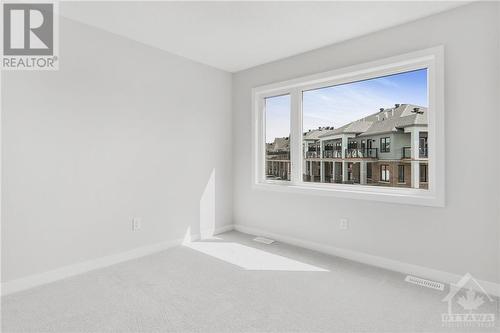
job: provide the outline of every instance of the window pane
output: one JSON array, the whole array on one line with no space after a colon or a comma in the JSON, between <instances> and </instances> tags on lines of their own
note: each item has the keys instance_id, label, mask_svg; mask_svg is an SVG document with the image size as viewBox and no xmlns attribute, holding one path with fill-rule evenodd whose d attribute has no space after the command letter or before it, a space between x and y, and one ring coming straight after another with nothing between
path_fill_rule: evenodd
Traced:
<instances>
[{"instance_id":1,"label":"window pane","mask_svg":"<svg viewBox=\"0 0 500 333\"><path fill-rule=\"evenodd\" d=\"M385 182L389 181L390 177L389 165L381 165L381 175L380 179Z\"/></svg>"},{"instance_id":2,"label":"window pane","mask_svg":"<svg viewBox=\"0 0 500 333\"><path fill-rule=\"evenodd\" d=\"M428 112L427 79L427 69L423 69L360 81L305 91L303 93L303 181L308 182L341 183L360 185L427 188L427 182L418 181L427 177L428 148L427 116ZM420 171L421 165L425 165L425 171ZM412 177L412 172L418 176Z\"/></svg>"},{"instance_id":3,"label":"window pane","mask_svg":"<svg viewBox=\"0 0 500 333\"><path fill-rule=\"evenodd\" d=\"M385 137L380 139L380 152L381 152L385 153L390 152L390 137Z\"/></svg>"},{"instance_id":4,"label":"window pane","mask_svg":"<svg viewBox=\"0 0 500 333\"><path fill-rule=\"evenodd\" d=\"M420 182L426 183L428 181L427 178L427 165L425 164L420 164Z\"/></svg>"},{"instance_id":5,"label":"window pane","mask_svg":"<svg viewBox=\"0 0 500 333\"><path fill-rule=\"evenodd\" d=\"M398 182L400 183L404 183L405 181L405 166L403 165L398 165Z\"/></svg>"},{"instance_id":6,"label":"window pane","mask_svg":"<svg viewBox=\"0 0 500 333\"><path fill-rule=\"evenodd\" d=\"M283 96L270 97L265 99L265 127L266 147L265 152L266 156L265 161L265 165L266 179L271 180L282 180L289 181L291 169L290 156L290 95L281 95Z\"/></svg>"}]
</instances>

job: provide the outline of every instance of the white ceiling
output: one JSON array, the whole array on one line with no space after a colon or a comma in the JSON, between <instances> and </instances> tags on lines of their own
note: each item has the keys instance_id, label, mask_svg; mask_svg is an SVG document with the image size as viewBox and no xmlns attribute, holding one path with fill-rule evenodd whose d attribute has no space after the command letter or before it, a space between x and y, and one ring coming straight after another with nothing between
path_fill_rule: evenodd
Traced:
<instances>
[{"instance_id":1,"label":"white ceiling","mask_svg":"<svg viewBox=\"0 0 500 333\"><path fill-rule=\"evenodd\" d=\"M63 2L60 6L61 15L132 39L163 50L230 72L234 72L380 30L424 17L459 6L468 2L437 2L431 1L411 2L216 2Z\"/></svg>"}]
</instances>

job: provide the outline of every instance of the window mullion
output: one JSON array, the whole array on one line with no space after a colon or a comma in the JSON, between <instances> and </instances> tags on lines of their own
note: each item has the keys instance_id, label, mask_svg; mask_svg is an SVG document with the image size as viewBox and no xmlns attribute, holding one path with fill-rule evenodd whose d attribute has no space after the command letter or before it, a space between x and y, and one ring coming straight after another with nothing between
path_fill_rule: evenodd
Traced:
<instances>
[{"instance_id":1,"label":"window mullion","mask_svg":"<svg viewBox=\"0 0 500 333\"><path fill-rule=\"evenodd\" d=\"M257 103L257 123L258 129L256 141L257 147L257 157L258 155L257 163L255 166L256 170L255 170L258 181L260 182L265 180L265 165L266 161L265 150L265 130L266 126L265 107L265 101L263 97L259 97Z\"/></svg>"},{"instance_id":2,"label":"window mullion","mask_svg":"<svg viewBox=\"0 0 500 333\"><path fill-rule=\"evenodd\" d=\"M301 92L299 88L296 88L290 91L291 103L291 136L290 140L291 158L292 167L291 170L291 180L293 184L299 184L302 180L302 170L303 166L302 159L303 159L302 152L302 103Z\"/></svg>"}]
</instances>

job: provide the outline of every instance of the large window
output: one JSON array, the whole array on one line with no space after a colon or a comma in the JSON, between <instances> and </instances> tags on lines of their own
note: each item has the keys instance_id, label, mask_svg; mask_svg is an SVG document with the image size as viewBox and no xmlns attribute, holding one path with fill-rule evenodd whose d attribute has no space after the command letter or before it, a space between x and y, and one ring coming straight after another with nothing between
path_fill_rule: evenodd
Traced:
<instances>
[{"instance_id":1,"label":"large window","mask_svg":"<svg viewBox=\"0 0 500 333\"><path fill-rule=\"evenodd\" d=\"M382 162L388 167L384 174L388 175L389 169L398 170L399 161L406 159L405 149L396 150L392 147L408 147L411 157L412 131L416 130L420 134L416 149L420 150L417 158L423 158L422 150L423 134L427 135L428 95L427 68L416 69L393 74L302 91L303 147L302 161L303 169L302 181L313 183L337 183L368 186L378 186L379 182L368 182L368 163ZM385 186L398 187L428 188L422 186L417 182L407 184L397 178L392 179L387 176L379 178ZM337 173L336 169L347 170L340 172L337 180L331 176ZM332 152L329 147L336 147Z\"/></svg>"},{"instance_id":2,"label":"large window","mask_svg":"<svg viewBox=\"0 0 500 333\"><path fill-rule=\"evenodd\" d=\"M315 193L322 191L352 197L357 197L388 201L394 200L412 203L443 204L443 157L434 152L444 150L443 140L442 79L442 56L440 47L380 61L258 88L254 88L256 142L254 146L255 180L256 185L288 186L283 190ZM385 193L377 198L376 193Z\"/></svg>"}]
</instances>

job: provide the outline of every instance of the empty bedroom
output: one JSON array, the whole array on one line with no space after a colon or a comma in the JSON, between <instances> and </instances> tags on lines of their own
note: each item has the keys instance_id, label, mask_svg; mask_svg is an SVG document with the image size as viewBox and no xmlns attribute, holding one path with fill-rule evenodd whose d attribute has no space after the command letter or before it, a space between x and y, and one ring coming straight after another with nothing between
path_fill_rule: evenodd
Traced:
<instances>
[{"instance_id":1,"label":"empty bedroom","mask_svg":"<svg viewBox=\"0 0 500 333\"><path fill-rule=\"evenodd\" d=\"M1 331L6 333L293 332L500 332L500 149L497 137L500 124L500 1L30 1L6 0L1 2Z\"/></svg>"}]
</instances>

